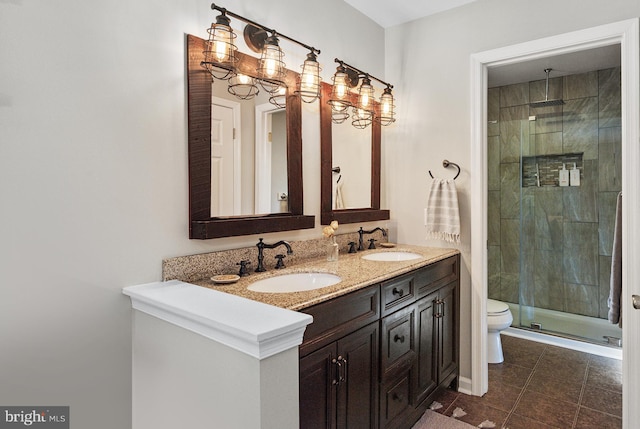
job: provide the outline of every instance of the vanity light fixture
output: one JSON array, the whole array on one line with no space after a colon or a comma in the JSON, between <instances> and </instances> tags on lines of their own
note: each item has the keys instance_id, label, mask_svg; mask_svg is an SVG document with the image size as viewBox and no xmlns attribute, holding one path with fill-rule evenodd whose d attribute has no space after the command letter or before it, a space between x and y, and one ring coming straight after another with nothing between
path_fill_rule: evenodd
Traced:
<instances>
[{"instance_id":1,"label":"vanity light fixture","mask_svg":"<svg viewBox=\"0 0 640 429\"><path fill-rule=\"evenodd\" d=\"M284 39L304 47L310 51L302 67L302 74L298 83L298 88L294 93L300 96L302 101L310 103L319 98L321 83L320 73L321 69L317 61L319 50L286 36L260 24L229 11L212 3L210 8L222 12L208 30L209 37L204 53L204 59L201 64L211 75L214 79L229 80L229 92L243 99L253 98L258 92L257 81L264 90L271 94L270 101L274 105L282 107L286 98L286 91L285 78L287 71L283 59L284 53L279 44L279 39ZM236 36L230 25L229 15L246 23L243 34L245 42L250 49L260 54L257 64L255 78L240 73L236 56L237 48L234 42ZM245 73L249 71L244 69Z\"/></svg>"},{"instance_id":2,"label":"vanity light fixture","mask_svg":"<svg viewBox=\"0 0 640 429\"><path fill-rule=\"evenodd\" d=\"M233 73L231 78L229 80L228 92L238 98L245 100L252 99L257 95L259 91L254 78L243 74L237 73Z\"/></svg>"},{"instance_id":3,"label":"vanity light fixture","mask_svg":"<svg viewBox=\"0 0 640 429\"><path fill-rule=\"evenodd\" d=\"M269 102L275 106L277 107L284 108L286 107L286 97L287 87L283 85L282 85L276 90L278 91L273 92L269 98Z\"/></svg>"},{"instance_id":4,"label":"vanity light fixture","mask_svg":"<svg viewBox=\"0 0 640 429\"><path fill-rule=\"evenodd\" d=\"M376 120L379 120L381 125L385 126L389 125L395 121L395 111L394 98L391 91L391 89L388 85L384 90L382 95L380 98L379 112L376 116Z\"/></svg>"},{"instance_id":5,"label":"vanity light fixture","mask_svg":"<svg viewBox=\"0 0 640 429\"><path fill-rule=\"evenodd\" d=\"M223 10L221 14L217 16L216 20L208 30L209 36L205 44L204 59L201 64L214 78L222 80L228 79L232 76L236 66L237 59L236 54L237 48L234 42L236 35L230 25L230 20L226 15L226 11Z\"/></svg>"},{"instance_id":6,"label":"vanity light fixture","mask_svg":"<svg viewBox=\"0 0 640 429\"><path fill-rule=\"evenodd\" d=\"M362 82L358 90L357 104L353 109L353 114L352 125L357 128L363 129L370 125L373 119L374 91L369 76L365 74L362 80Z\"/></svg>"},{"instance_id":7,"label":"vanity light fixture","mask_svg":"<svg viewBox=\"0 0 640 429\"><path fill-rule=\"evenodd\" d=\"M283 60L284 54L279 45L277 35L273 33L265 39L262 49L257 70L261 86L268 92L272 94L280 89L280 82L283 82L286 73L285 64Z\"/></svg>"},{"instance_id":8,"label":"vanity light fixture","mask_svg":"<svg viewBox=\"0 0 640 429\"><path fill-rule=\"evenodd\" d=\"M333 85L330 98L327 103L331 105L333 115L334 114L341 113L346 113L347 109L351 106L350 83L350 79L344 66L341 63L337 68L332 80L333 80ZM347 113L342 121L349 117ZM340 115L338 116L342 117L345 115Z\"/></svg>"},{"instance_id":9,"label":"vanity light fixture","mask_svg":"<svg viewBox=\"0 0 640 429\"><path fill-rule=\"evenodd\" d=\"M387 126L395 122L395 108L392 90L393 86L336 58L335 62L339 64L333 77L333 88L328 102L331 106L332 112L332 122L337 123L343 123L349 116L347 109L352 106L352 125L357 128L365 128L375 120L383 126ZM374 89L371 83L371 78L386 86L377 106L374 100ZM357 97L351 90L357 87Z\"/></svg>"},{"instance_id":10,"label":"vanity light fixture","mask_svg":"<svg viewBox=\"0 0 640 429\"><path fill-rule=\"evenodd\" d=\"M310 103L318 99L320 95L321 81L320 73L321 69L314 51L313 50L307 54L307 57L302 66L302 72L300 77L299 90L295 92L300 95L303 102Z\"/></svg>"}]
</instances>

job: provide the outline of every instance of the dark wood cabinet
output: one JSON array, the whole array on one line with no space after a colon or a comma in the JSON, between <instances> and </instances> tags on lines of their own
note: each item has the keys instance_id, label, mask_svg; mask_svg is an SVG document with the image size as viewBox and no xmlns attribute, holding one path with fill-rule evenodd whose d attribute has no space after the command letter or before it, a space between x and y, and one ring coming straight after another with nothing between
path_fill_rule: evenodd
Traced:
<instances>
[{"instance_id":1,"label":"dark wood cabinet","mask_svg":"<svg viewBox=\"0 0 640 429\"><path fill-rule=\"evenodd\" d=\"M377 375L378 357L378 323L372 323L300 359L300 428L310 429L345 428L377 428L378 379Z\"/></svg>"},{"instance_id":2,"label":"dark wood cabinet","mask_svg":"<svg viewBox=\"0 0 640 429\"><path fill-rule=\"evenodd\" d=\"M437 339L436 312L438 292L435 292L420 300L417 304L416 316L418 340L417 345L416 374L414 392L414 403L419 404L425 400L429 394L435 390L438 384L437 365L436 353L437 347Z\"/></svg>"},{"instance_id":3,"label":"dark wood cabinet","mask_svg":"<svg viewBox=\"0 0 640 429\"><path fill-rule=\"evenodd\" d=\"M458 323L459 307L457 282L453 282L419 300L416 305L416 316L417 356L415 373L414 402L419 412L423 412L429 404L424 402L435 391L438 386L448 386L458 374L459 349L458 351Z\"/></svg>"},{"instance_id":4,"label":"dark wood cabinet","mask_svg":"<svg viewBox=\"0 0 640 429\"><path fill-rule=\"evenodd\" d=\"M438 379L439 384L446 382L447 378L452 378L451 374L455 372L457 375L459 356L458 334L459 320L459 289L456 283L452 283L439 290L437 303L440 307L437 312L435 320L437 327L437 351L436 355L438 359L437 367Z\"/></svg>"},{"instance_id":5,"label":"dark wood cabinet","mask_svg":"<svg viewBox=\"0 0 640 429\"><path fill-rule=\"evenodd\" d=\"M311 429L319 429L334 428L336 419L336 386L333 382L337 376L337 367L335 363L338 357L335 342L300 359L299 365L300 405L300 428Z\"/></svg>"},{"instance_id":6,"label":"dark wood cabinet","mask_svg":"<svg viewBox=\"0 0 640 429\"><path fill-rule=\"evenodd\" d=\"M458 378L459 344L459 254L389 280L303 310L314 317L314 321L307 329L303 343L300 347L300 429L324 429L411 428L428 406L438 389L451 385Z\"/></svg>"}]
</instances>

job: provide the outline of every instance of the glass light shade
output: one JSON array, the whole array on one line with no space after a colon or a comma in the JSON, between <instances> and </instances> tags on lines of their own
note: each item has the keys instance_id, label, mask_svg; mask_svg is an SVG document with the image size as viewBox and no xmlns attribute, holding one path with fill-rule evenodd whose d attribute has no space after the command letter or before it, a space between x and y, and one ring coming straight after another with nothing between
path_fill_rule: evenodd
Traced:
<instances>
[{"instance_id":1,"label":"glass light shade","mask_svg":"<svg viewBox=\"0 0 640 429\"><path fill-rule=\"evenodd\" d=\"M320 74L321 69L314 52L310 52L302 67L302 72L300 76L300 89L296 92L300 95L303 102L310 103L319 98L320 94L320 85L321 81Z\"/></svg>"},{"instance_id":2,"label":"glass light shade","mask_svg":"<svg viewBox=\"0 0 640 429\"><path fill-rule=\"evenodd\" d=\"M353 112L352 121L352 125L357 128L361 129L365 128L371 124L373 120L373 111L363 109L358 107L354 107Z\"/></svg>"},{"instance_id":3,"label":"glass light shade","mask_svg":"<svg viewBox=\"0 0 640 429\"><path fill-rule=\"evenodd\" d=\"M237 48L234 43L236 36L231 27L229 19L226 15L222 14L216 18L216 23L212 23L211 27L207 30L209 34L208 40L205 43L205 50L203 51L204 59L201 65L206 68L213 77L219 79L227 79L231 77L236 66L237 60L236 54Z\"/></svg>"},{"instance_id":4,"label":"glass light shade","mask_svg":"<svg viewBox=\"0 0 640 429\"><path fill-rule=\"evenodd\" d=\"M392 124L395 120L395 111L394 100L390 87L386 87L380 99L379 111L376 119L380 122L381 125L386 126Z\"/></svg>"},{"instance_id":5,"label":"glass light shade","mask_svg":"<svg viewBox=\"0 0 640 429\"><path fill-rule=\"evenodd\" d=\"M286 72L283 60L284 54L278 44L278 40L276 36L272 35L265 40L260 59L259 58L257 72L261 85L267 92L272 93L276 92L279 88L281 83L284 79Z\"/></svg>"},{"instance_id":6,"label":"glass light shade","mask_svg":"<svg viewBox=\"0 0 640 429\"><path fill-rule=\"evenodd\" d=\"M272 94L269 98L269 102L274 105L274 106L283 108L286 107L286 97L287 87L283 85L281 85L278 89L278 90L272 93Z\"/></svg>"},{"instance_id":7,"label":"glass light shade","mask_svg":"<svg viewBox=\"0 0 640 429\"><path fill-rule=\"evenodd\" d=\"M374 108L374 90L371 84L369 77L365 76L359 89L358 94L357 108L362 110L372 112Z\"/></svg>"},{"instance_id":8,"label":"glass light shade","mask_svg":"<svg viewBox=\"0 0 640 429\"><path fill-rule=\"evenodd\" d=\"M338 112L332 111L331 118L332 118L332 122L338 124L344 123L349 117L349 115L347 111L346 110L344 111Z\"/></svg>"},{"instance_id":9,"label":"glass light shade","mask_svg":"<svg viewBox=\"0 0 640 429\"><path fill-rule=\"evenodd\" d=\"M333 81L333 88L328 103L331 105L333 113L346 112L351 105L348 81L349 81L348 76L343 66L339 66L332 79Z\"/></svg>"},{"instance_id":10,"label":"glass light shade","mask_svg":"<svg viewBox=\"0 0 640 429\"><path fill-rule=\"evenodd\" d=\"M241 74L234 74L229 80L228 92L233 95L241 99L250 99L256 96L259 91L254 79L249 76Z\"/></svg>"}]
</instances>

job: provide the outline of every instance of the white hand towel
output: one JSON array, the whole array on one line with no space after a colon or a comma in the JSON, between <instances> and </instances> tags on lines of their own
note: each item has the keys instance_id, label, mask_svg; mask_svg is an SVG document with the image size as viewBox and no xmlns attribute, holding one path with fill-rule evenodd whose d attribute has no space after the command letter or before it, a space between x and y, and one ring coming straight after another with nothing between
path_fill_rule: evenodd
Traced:
<instances>
[{"instance_id":1,"label":"white hand towel","mask_svg":"<svg viewBox=\"0 0 640 429\"><path fill-rule=\"evenodd\" d=\"M622 286L622 196L620 192L617 197L616 206L616 215L614 227L614 236L612 254L610 282L610 294L608 300L608 319L611 324L618 324L622 329L622 308L621 304Z\"/></svg>"},{"instance_id":2,"label":"white hand towel","mask_svg":"<svg viewBox=\"0 0 640 429\"><path fill-rule=\"evenodd\" d=\"M335 183L334 184L334 190L333 209L344 209L345 207L344 200L342 192L342 189L343 183L339 182Z\"/></svg>"},{"instance_id":3,"label":"white hand towel","mask_svg":"<svg viewBox=\"0 0 640 429\"><path fill-rule=\"evenodd\" d=\"M459 209L456 186L454 180L450 180L435 178L432 182L429 193L427 205L426 227L427 229L427 239L433 239L446 241L452 243L460 243L460 228Z\"/></svg>"}]
</instances>

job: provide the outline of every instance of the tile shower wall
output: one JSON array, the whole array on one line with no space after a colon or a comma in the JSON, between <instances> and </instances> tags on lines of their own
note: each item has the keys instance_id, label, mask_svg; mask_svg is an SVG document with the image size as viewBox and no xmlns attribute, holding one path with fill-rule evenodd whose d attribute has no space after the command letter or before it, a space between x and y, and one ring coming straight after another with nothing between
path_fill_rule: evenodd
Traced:
<instances>
[{"instance_id":1,"label":"tile shower wall","mask_svg":"<svg viewBox=\"0 0 640 429\"><path fill-rule=\"evenodd\" d=\"M620 68L608 69L549 79L549 98L563 98L565 105L536 108L530 108L528 103L545 99L545 79L489 89L488 123L488 177L489 297L503 301L596 317L606 318L616 197L621 188L621 101ZM565 153L583 153L580 187L535 186L520 188L521 156L551 155ZM521 280L524 289L518 291Z\"/></svg>"}]
</instances>

